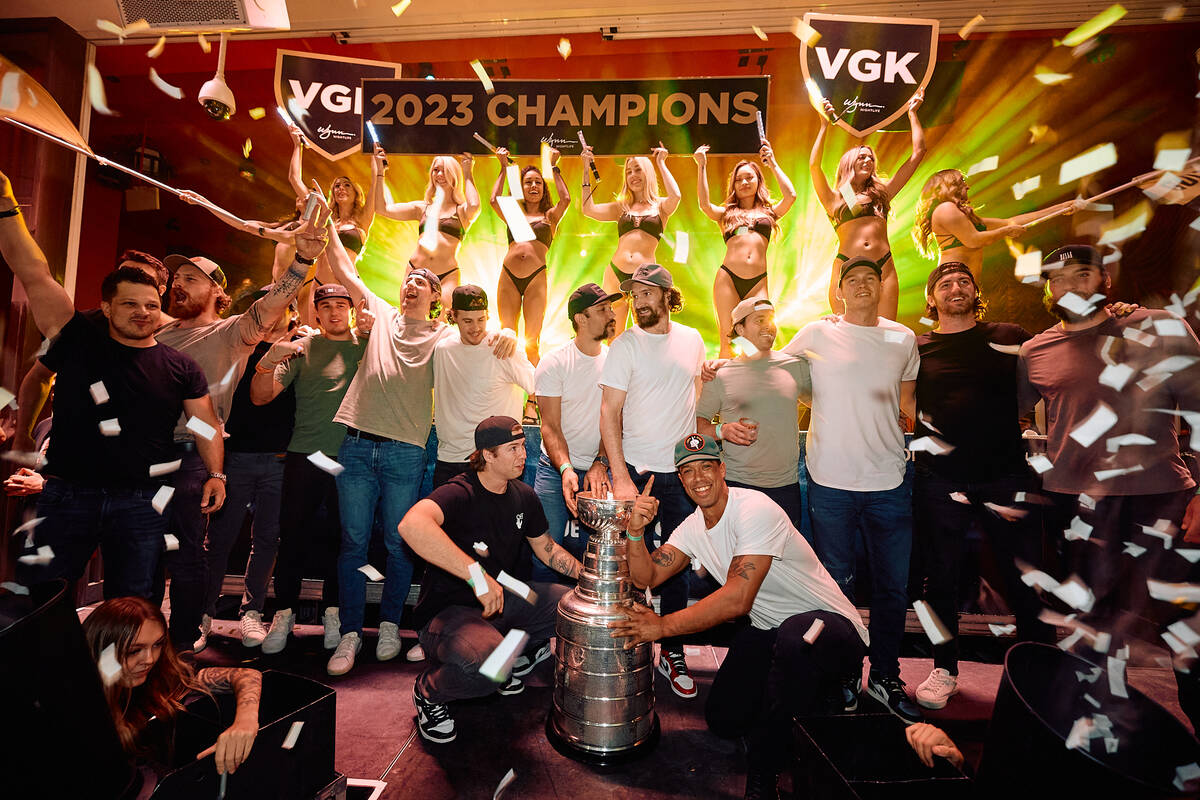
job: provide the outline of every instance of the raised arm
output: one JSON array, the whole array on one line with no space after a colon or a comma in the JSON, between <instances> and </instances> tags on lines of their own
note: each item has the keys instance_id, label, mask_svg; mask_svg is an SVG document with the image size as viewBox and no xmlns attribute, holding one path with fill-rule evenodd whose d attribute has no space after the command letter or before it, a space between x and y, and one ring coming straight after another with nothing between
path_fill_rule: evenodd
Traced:
<instances>
[{"instance_id":1,"label":"raised arm","mask_svg":"<svg viewBox=\"0 0 1200 800\"><path fill-rule=\"evenodd\" d=\"M464 192L466 200L463 210L466 216L465 227L469 227L479 216L481 209L481 199L473 175L473 154L464 151L459 158L460 163L464 177Z\"/></svg>"},{"instance_id":2,"label":"raised arm","mask_svg":"<svg viewBox=\"0 0 1200 800\"><path fill-rule=\"evenodd\" d=\"M197 755L197 760L210 754L214 755L218 773L233 773L248 757L258 730L258 716L262 685L261 673L254 669L222 667L200 669L195 678L202 688L214 694L234 694L236 707L234 723L219 736L215 744Z\"/></svg>"},{"instance_id":3,"label":"raised arm","mask_svg":"<svg viewBox=\"0 0 1200 800\"><path fill-rule=\"evenodd\" d=\"M796 191L792 183L775 158L772 147L768 141L764 141L760 152L760 156L766 165L774 174L782 192L782 199L772 207L777 219L785 215L792 206L797 198Z\"/></svg>"},{"instance_id":4,"label":"raised arm","mask_svg":"<svg viewBox=\"0 0 1200 800\"><path fill-rule=\"evenodd\" d=\"M699 206L702 212L712 220L720 224L723 219L725 209L712 203L708 182L707 167L707 154L709 150L709 145L702 145L694 152L693 157L697 165L697 194Z\"/></svg>"},{"instance_id":5,"label":"raised arm","mask_svg":"<svg viewBox=\"0 0 1200 800\"><path fill-rule=\"evenodd\" d=\"M912 152L910 156L887 182L886 186L889 197L894 198L897 194L911 178L926 153L923 128L918 117L917 112L923 101L924 93L921 89L910 99L908 107L908 117L912 134Z\"/></svg>"},{"instance_id":6,"label":"raised arm","mask_svg":"<svg viewBox=\"0 0 1200 800\"><path fill-rule=\"evenodd\" d=\"M666 543L650 554L644 540L646 529L657 514L660 502L650 494L655 478L651 476L642 492L633 497L634 503L627 529L627 556L631 579L639 588L655 587L686 568L690 559L677 548Z\"/></svg>"},{"instance_id":7,"label":"raised arm","mask_svg":"<svg viewBox=\"0 0 1200 800\"><path fill-rule=\"evenodd\" d=\"M299 128L289 124L288 132L293 142L293 150L289 164L288 177L289 182L298 197L307 197L308 189L304 183L302 172L302 158L304 146L303 136Z\"/></svg>"},{"instance_id":8,"label":"raised arm","mask_svg":"<svg viewBox=\"0 0 1200 800\"><path fill-rule=\"evenodd\" d=\"M489 199L490 205L494 211L502 220L504 219L502 211L498 202L498 198L503 195L507 167L510 162L509 155L509 151L505 148L501 147L496 149L495 154L499 163L499 171Z\"/></svg>"},{"instance_id":9,"label":"raised arm","mask_svg":"<svg viewBox=\"0 0 1200 800\"><path fill-rule=\"evenodd\" d=\"M932 217L934 227L955 237L968 248L982 248L1008 237L1016 237L1025 231L1020 224L1006 224L1000 219L998 227L990 227L984 231L977 231L964 212L954 203L948 201L939 204L934 210Z\"/></svg>"},{"instance_id":10,"label":"raised arm","mask_svg":"<svg viewBox=\"0 0 1200 800\"><path fill-rule=\"evenodd\" d=\"M398 527L399 534L412 549L427 562L465 581L470 579L470 567L476 560L464 552L452 541L442 528L445 520L441 507L430 499L422 499L408 511ZM484 616L488 617L503 611L503 590L493 577L484 572L488 588L487 594L477 597L484 609Z\"/></svg>"},{"instance_id":11,"label":"raised arm","mask_svg":"<svg viewBox=\"0 0 1200 800\"><path fill-rule=\"evenodd\" d=\"M562 219L570 205L571 199L568 185L558 164L562 154L556 148L550 148L550 155L553 177L558 198L557 202L548 213L551 223L555 225Z\"/></svg>"},{"instance_id":12,"label":"raised arm","mask_svg":"<svg viewBox=\"0 0 1200 800\"><path fill-rule=\"evenodd\" d=\"M270 291L251 305L239 320L239 332L245 344L254 344L261 340L273 329L276 322L303 286L311 265L294 260L288 270L275 280ZM316 217L295 230L296 258L303 258L315 262L321 255L329 238L338 241L337 235L329 235L326 223L328 218L322 223L319 219L326 209L322 208Z\"/></svg>"},{"instance_id":13,"label":"raised arm","mask_svg":"<svg viewBox=\"0 0 1200 800\"><path fill-rule=\"evenodd\" d=\"M593 202L593 194L597 187L593 182L591 169L594 162L594 154L590 145L582 148L581 157L583 165L581 184L581 211L585 216L598 221L617 221L623 211L617 202L597 203Z\"/></svg>"},{"instance_id":14,"label":"raised arm","mask_svg":"<svg viewBox=\"0 0 1200 800\"><path fill-rule=\"evenodd\" d=\"M53 338L75 313L73 301L61 284L54 279L45 256L27 229L22 213L0 217L0 255L24 286L35 322L45 338ZM19 208L11 184L5 174L0 171L0 214Z\"/></svg>"},{"instance_id":15,"label":"raised arm","mask_svg":"<svg viewBox=\"0 0 1200 800\"><path fill-rule=\"evenodd\" d=\"M654 147L652 153L657 168L662 177L664 188L667 196L659 202L659 212L664 222L678 207L681 201L681 192L678 184L667 165L668 150L664 147Z\"/></svg>"},{"instance_id":16,"label":"raised arm","mask_svg":"<svg viewBox=\"0 0 1200 800\"><path fill-rule=\"evenodd\" d=\"M810 154L809 165L811 179L819 201L827 214L832 214L836 197L828 182L822 168L822 162L825 140L827 134L830 128L830 116L835 112L828 100L823 100L824 112L821 116L821 125Z\"/></svg>"},{"instance_id":17,"label":"raised arm","mask_svg":"<svg viewBox=\"0 0 1200 800\"><path fill-rule=\"evenodd\" d=\"M1018 225L1023 226L1033 221L1049 214L1065 212L1068 216L1087 206L1087 201L1079 197L1074 199L1055 204L1046 208L1019 215L1006 219L994 220L998 224ZM992 220L987 219L983 220L989 223L990 229Z\"/></svg>"}]
</instances>

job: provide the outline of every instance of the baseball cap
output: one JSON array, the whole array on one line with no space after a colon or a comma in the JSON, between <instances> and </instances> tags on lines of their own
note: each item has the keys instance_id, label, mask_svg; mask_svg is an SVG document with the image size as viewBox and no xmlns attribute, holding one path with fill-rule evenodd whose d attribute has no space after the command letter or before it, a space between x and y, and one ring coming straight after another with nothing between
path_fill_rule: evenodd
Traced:
<instances>
[{"instance_id":1,"label":"baseball cap","mask_svg":"<svg viewBox=\"0 0 1200 800\"><path fill-rule=\"evenodd\" d=\"M698 433L694 433L686 436L677 443L674 450L674 461L677 468L693 461L710 460L723 461L722 454L720 446L716 440Z\"/></svg>"},{"instance_id":2,"label":"baseball cap","mask_svg":"<svg viewBox=\"0 0 1200 800\"><path fill-rule=\"evenodd\" d=\"M742 322L755 311L762 310L773 310L773 303L765 297L759 296L744 299L736 305L732 313L732 324L735 325Z\"/></svg>"},{"instance_id":3,"label":"baseball cap","mask_svg":"<svg viewBox=\"0 0 1200 800\"><path fill-rule=\"evenodd\" d=\"M318 287L313 295L314 306L318 305L323 300L334 298L343 298L353 304L353 300L348 290L344 286L334 283L326 283Z\"/></svg>"},{"instance_id":4,"label":"baseball cap","mask_svg":"<svg viewBox=\"0 0 1200 800\"><path fill-rule=\"evenodd\" d=\"M863 257L855 257L849 259L844 262L840 271L839 280L838 284L841 285L847 275L852 269L863 266L867 266L871 269L880 277L882 276L882 268L877 262L871 259Z\"/></svg>"},{"instance_id":5,"label":"baseball cap","mask_svg":"<svg viewBox=\"0 0 1200 800\"><path fill-rule=\"evenodd\" d=\"M925 289L925 297L927 300L932 297L934 288L938 281L943 277L950 274L963 273L970 277L977 290L979 289L978 283L970 269L964 262L951 261L940 264L933 269L929 275Z\"/></svg>"},{"instance_id":6,"label":"baseball cap","mask_svg":"<svg viewBox=\"0 0 1200 800\"><path fill-rule=\"evenodd\" d=\"M227 279L221 267L209 259L201 256L190 258L177 254L167 255L164 264L173 276L179 268L186 264L194 266L202 272L223 290L227 288Z\"/></svg>"},{"instance_id":7,"label":"baseball cap","mask_svg":"<svg viewBox=\"0 0 1200 800\"><path fill-rule=\"evenodd\" d=\"M439 277L430 270L423 268L417 268L410 271L405 278L406 282L411 276L419 276L425 279L430 285L435 296L441 296L441 282Z\"/></svg>"},{"instance_id":8,"label":"baseball cap","mask_svg":"<svg viewBox=\"0 0 1200 800\"><path fill-rule=\"evenodd\" d=\"M638 266L631 278L622 282L619 287L622 292L630 292L638 283L665 288L673 287L673 280L669 271L658 264L649 263Z\"/></svg>"},{"instance_id":9,"label":"baseball cap","mask_svg":"<svg viewBox=\"0 0 1200 800\"><path fill-rule=\"evenodd\" d=\"M474 443L477 450L487 449L496 447L525 438L523 428L514 418L500 415L488 417L478 424L474 433Z\"/></svg>"},{"instance_id":10,"label":"baseball cap","mask_svg":"<svg viewBox=\"0 0 1200 800\"><path fill-rule=\"evenodd\" d=\"M452 309L468 311L488 310L488 299L486 293L481 287L467 284L455 287L452 293Z\"/></svg>"},{"instance_id":11,"label":"baseball cap","mask_svg":"<svg viewBox=\"0 0 1200 800\"><path fill-rule=\"evenodd\" d=\"M573 318L575 314L580 313L592 307L608 302L613 302L622 298L622 293L607 293L598 285L590 282L579 287L571 294L568 303L568 319Z\"/></svg>"},{"instance_id":12,"label":"baseball cap","mask_svg":"<svg viewBox=\"0 0 1200 800\"><path fill-rule=\"evenodd\" d=\"M1072 264L1085 264L1098 267L1103 267L1103 259L1099 250L1089 245L1081 244L1071 244L1059 248L1053 251L1043 259L1041 271L1044 273L1065 267Z\"/></svg>"}]
</instances>

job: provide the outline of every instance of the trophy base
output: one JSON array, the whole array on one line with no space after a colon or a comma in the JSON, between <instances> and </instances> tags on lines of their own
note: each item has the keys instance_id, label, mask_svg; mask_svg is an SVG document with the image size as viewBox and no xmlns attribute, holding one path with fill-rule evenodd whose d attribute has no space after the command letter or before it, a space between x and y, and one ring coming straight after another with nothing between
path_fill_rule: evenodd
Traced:
<instances>
[{"instance_id":1,"label":"trophy base","mask_svg":"<svg viewBox=\"0 0 1200 800\"><path fill-rule=\"evenodd\" d=\"M572 744L559 732L554 724L553 708L547 716L545 730L548 741L562 755L594 768L614 767L623 765L639 759L650 753L656 746L660 738L661 729L658 717L654 714L651 730L643 740L632 746L618 750L605 751L585 749Z\"/></svg>"}]
</instances>

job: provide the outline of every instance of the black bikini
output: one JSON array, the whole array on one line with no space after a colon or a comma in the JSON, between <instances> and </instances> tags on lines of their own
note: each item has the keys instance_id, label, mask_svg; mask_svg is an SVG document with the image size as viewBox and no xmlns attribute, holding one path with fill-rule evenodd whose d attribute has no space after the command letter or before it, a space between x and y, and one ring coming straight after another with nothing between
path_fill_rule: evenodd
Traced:
<instances>
[{"instance_id":1,"label":"black bikini","mask_svg":"<svg viewBox=\"0 0 1200 800\"><path fill-rule=\"evenodd\" d=\"M940 234L934 236L938 241L939 247L942 251L958 247L965 247L967 246L952 234ZM974 223L975 231L982 232L988 231L986 224L982 222ZM948 236L951 242L945 244L941 243L941 239Z\"/></svg>"},{"instance_id":2,"label":"black bikini","mask_svg":"<svg viewBox=\"0 0 1200 800\"><path fill-rule=\"evenodd\" d=\"M751 232L756 233L762 236L769 242L774 226L769 218L760 216L755 218L752 224L736 226L724 232L723 237L726 242L734 236Z\"/></svg>"},{"instance_id":3,"label":"black bikini","mask_svg":"<svg viewBox=\"0 0 1200 800\"><path fill-rule=\"evenodd\" d=\"M830 215L829 218L835 230L845 223L851 220L871 216L882 216L876 213L874 204L864 206L860 206L857 213L849 206L841 206L835 213L835 215Z\"/></svg>"},{"instance_id":4,"label":"black bikini","mask_svg":"<svg viewBox=\"0 0 1200 800\"><path fill-rule=\"evenodd\" d=\"M356 229L347 229L345 230L339 230L337 233L339 239L344 248L358 253L362 251L365 242Z\"/></svg>"},{"instance_id":5,"label":"black bikini","mask_svg":"<svg viewBox=\"0 0 1200 800\"><path fill-rule=\"evenodd\" d=\"M548 248L550 247L553 239L553 230L549 221L544 217L529 223L535 235L535 240L541 242ZM506 233L510 244L514 244L514 239L511 231L506 227Z\"/></svg>"},{"instance_id":6,"label":"black bikini","mask_svg":"<svg viewBox=\"0 0 1200 800\"><path fill-rule=\"evenodd\" d=\"M439 232L453 238L461 241L464 234L464 227L462 222L457 213L451 216L439 218L438 227ZM426 216L423 212L419 222L422 229L425 227Z\"/></svg>"},{"instance_id":7,"label":"black bikini","mask_svg":"<svg viewBox=\"0 0 1200 800\"><path fill-rule=\"evenodd\" d=\"M657 239L661 239L664 229L664 223L658 212L645 215L636 215L626 211L621 214L617 221L618 234L619 238L633 231L637 230L650 235ZM610 260L610 268L620 283L632 279L632 273L628 273L621 270Z\"/></svg>"},{"instance_id":8,"label":"black bikini","mask_svg":"<svg viewBox=\"0 0 1200 800\"><path fill-rule=\"evenodd\" d=\"M512 273L506 266L502 266L502 270L511 280L518 292L519 296L523 298L526 291L529 285L537 275L546 270L546 266L544 263L529 275L523 278L519 278Z\"/></svg>"},{"instance_id":9,"label":"black bikini","mask_svg":"<svg viewBox=\"0 0 1200 800\"><path fill-rule=\"evenodd\" d=\"M762 281L767 278L767 271L747 279L739 276L726 266L721 264L720 269L727 273L734 285L735 290L738 294L739 300L744 300L754 288Z\"/></svg>"}]
</instances>

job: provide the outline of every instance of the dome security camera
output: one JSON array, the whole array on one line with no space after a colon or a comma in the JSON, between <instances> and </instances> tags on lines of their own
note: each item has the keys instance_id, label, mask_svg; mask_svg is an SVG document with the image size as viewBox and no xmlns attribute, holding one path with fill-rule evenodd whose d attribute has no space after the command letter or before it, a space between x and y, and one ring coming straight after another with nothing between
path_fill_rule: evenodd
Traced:
<instances>
[{"instance_id":1,"label":"dome security camera","mask_svg":"<svg viewBox=\"0 0 1200 800\"><path fill-rule=\"evenodd\" d=\"M228 35L225 31L220 36L220 42L217 71L213 78L206 82L202 87L198 96L199 101L209 115L215 120L227 120L237 110L234 96L224 79L224 68Z\"/></svg>"}]
</instances>

